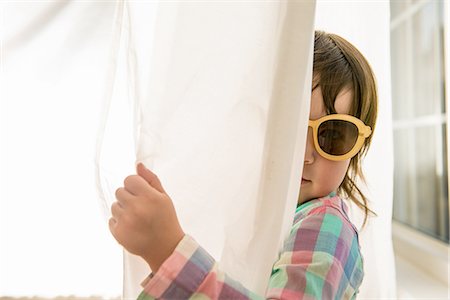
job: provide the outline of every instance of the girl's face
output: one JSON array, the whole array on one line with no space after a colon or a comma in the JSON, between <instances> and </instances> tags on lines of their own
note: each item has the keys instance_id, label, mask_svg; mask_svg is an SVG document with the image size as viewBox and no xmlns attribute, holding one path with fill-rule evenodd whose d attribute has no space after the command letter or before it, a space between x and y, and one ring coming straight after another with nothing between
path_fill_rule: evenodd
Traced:
<instances>
[{"instance_id":1,"label":"girl's face","mask_svg":"<svg viewBox=\"0 0 450 300\"><path fill-rule=\"evenodd\" d=\"M312 129L308 127L308 132L306 146L304 161L304 165L298 204L309 200L325 196L338 189L344 178L350 163L350 159L339 161L331 161L319 155L314 146L312 133ZM314 120L326 115L326 110L323 102L323 98L320 85L312 91L310 113L310 120ZM338 95L335 102L335 108L337 113L342 114L348 114L350 110L353 95L351 89L343 89Z\"/></svg>"}]
</instances>

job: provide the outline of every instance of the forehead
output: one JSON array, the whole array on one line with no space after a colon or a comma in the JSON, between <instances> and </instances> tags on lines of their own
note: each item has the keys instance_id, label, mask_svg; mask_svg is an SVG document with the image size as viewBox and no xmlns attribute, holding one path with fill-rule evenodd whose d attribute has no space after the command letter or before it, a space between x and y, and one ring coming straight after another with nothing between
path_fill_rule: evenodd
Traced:
<instances>
[{"instance_id":1,"label":"forehead","mask_svg":"<svg viewBox=\"0 0 450 300\"><path fill-rule=\"evenodd\" d=\"M310 119L314 120L326 115L327 114L325 105L324 105L322 92L320 86L317 86L312 92L311 98L310 115ZM342 114L349 114L351 108L351 104L353 97L353 91L349 88L345 88L340 92L336 98L335 103L335 109L337 113Z\"/></svg>"}]
</instances>

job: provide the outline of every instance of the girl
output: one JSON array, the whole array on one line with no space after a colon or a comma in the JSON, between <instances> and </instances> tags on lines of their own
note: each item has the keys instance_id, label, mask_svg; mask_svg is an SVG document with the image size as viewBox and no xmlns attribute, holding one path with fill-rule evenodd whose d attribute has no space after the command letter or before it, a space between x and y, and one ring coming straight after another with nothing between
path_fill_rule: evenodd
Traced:
<instances>
[{"instance_id":1,"label":"girl","mask_svg":"<svg viewBox=\"0 0 450 300\"><path fill-rule=\"evenodd\" d=\"M292 229L273 268L265 298L278 299L354 299L363 278L363 262L358 241L358 232L348 218L346 205L342 199L347 198L364 210L365 222L370 211L366 198L355 184L355 177L362 177L360 162L369 147L377 113L377 96L374 76L368 63L356 48L339 36L318 31L315 35L312 90L310 116L300 193ZM137 175L127 176L123 187L116 190L117 201L112 205L112 217L109 222L110 230L116 240L130 252L140 256L147 262L153 272L143 283L144 289L138 299L187 299L193 297L204 299L259 299L264 297L255 294L219 270L216 262L192 237L185 235L179 224L172 202L156 176L142 164L137 165Z\"/></svg>"}]
</instances>

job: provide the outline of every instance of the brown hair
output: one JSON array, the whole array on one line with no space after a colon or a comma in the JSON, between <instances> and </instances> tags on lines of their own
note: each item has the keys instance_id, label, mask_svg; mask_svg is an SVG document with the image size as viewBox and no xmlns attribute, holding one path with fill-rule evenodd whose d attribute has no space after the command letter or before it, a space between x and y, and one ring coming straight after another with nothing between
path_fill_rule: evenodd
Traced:
<instances>
[{"instance_id":1,"label":"brown hair","mask_svg":"<svg viewBox=\"0 0 450 300\"><path fill-rule=\"evenodd\" d=\"M351 44L340 36L320 31L315 31L313 71L313 89L320 86L322 92L324 104L328 114L336 113L334 103L336 98L341 91L346 88L350 88L353 93L353 99L349 114L350 114L360 119L374 131L377 115L377 94L375 77L369 64L362 54ZM344 179L338 189L338 193L342 194L354 202L357 206L363 210L365 215L363 225L365 225L369 214L376 214L368 207L368 199L356 185L356 177L359 177L364 183L364 178L360 164L362 157L366 154L371 142L372 135L368 137L359 153L351 159L350 164Z\"/></svg>"}]
</instances>

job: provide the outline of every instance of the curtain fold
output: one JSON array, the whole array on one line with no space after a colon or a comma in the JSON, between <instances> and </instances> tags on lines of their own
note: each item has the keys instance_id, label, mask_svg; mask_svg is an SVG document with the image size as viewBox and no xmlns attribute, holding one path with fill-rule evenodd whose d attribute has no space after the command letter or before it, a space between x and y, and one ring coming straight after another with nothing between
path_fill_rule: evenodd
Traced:
<instances>
[{"instance_id":1,"label":"curtain fold","mask_svg":"<svg viewBox=\"0 0 450 300\"><path fill-rule=\"evenodd\" d=\"M119 50L115 58L116 74L109 101L110 110L106 112L104 133L97 157L100 189L110 189L103 197L107 208L113 200L111 189L128 171L126 166L119 167L108 151L116 151L118 147L128 154L121 162L128 161L135 150L135 161L142 161L156 172L173 200L183 228L203 245L220 263L222 269L254 291L264 294L273 263L292 222L299 190L310 103L314 13L315 1L245 2L126 2L119 1L115 20L122 25L115 30L120 37ZM140 259L125 253L124 298L135 298L140 289L139 282L150 272ZM123 139L110 127L122 123L123 135L134 136L134 144L123 145ZM132 118L116 116L111 111L121 111Z\"/></svg>"}]
</instances>

